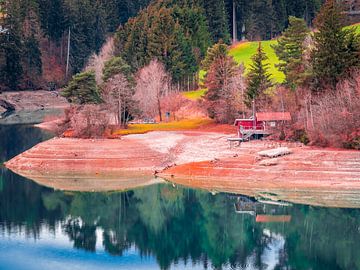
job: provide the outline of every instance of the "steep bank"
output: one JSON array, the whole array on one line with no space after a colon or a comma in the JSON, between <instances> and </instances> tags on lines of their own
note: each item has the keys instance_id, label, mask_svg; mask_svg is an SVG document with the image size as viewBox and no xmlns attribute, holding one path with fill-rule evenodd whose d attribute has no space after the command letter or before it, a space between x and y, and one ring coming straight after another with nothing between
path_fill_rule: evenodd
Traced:
<instances>
[{"instance_id":1,"label":"steep bank","mask_svg":"<svg viewBox=\"0 0 360 270\"><path fill-rule=\"evenodd\" d=\"M58 91L51 91L39 90L37 91L26 91L8 92L4 92L0 93L0 99L5 100L14 105L16 110L20 111L25 110L33 110L51 108L60 108L58 109L66 108L69 104L66 99L59 95Z\"/></svg>"},{"instance_id":2,"label":"steep bank","mask_svg":"<svg viewBox=\"0 0 360 270\"><path fill-rule=\"evenodd\" d=\"M30 91L8 92L4 92L0 94L0 99L10 103L15 106L15 110L10 112L0 111L0 124L34 124L42 122L47 118L55 118L63 112L65 108L69 106L69 104L66 99L60 96L58 92L54 91L45 91L42 90L38 91Z\"/></svg>"}]
</instances>

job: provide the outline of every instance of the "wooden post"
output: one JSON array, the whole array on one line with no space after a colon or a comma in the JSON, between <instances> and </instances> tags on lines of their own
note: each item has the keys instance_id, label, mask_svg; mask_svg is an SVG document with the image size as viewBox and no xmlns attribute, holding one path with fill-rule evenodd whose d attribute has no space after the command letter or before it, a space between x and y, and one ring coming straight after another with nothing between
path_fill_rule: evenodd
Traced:
<instances>
[{"instance_id":1,"label":"wooden post","mask_svg":"<svg viewBox=\"0 0 360 270\"><path fill-rule=\"evenodd\" d=\"M256 129L256 114L255 109L256 111L255 104L255 100L253 100L252 103L253 118L253 129Z\"/></svg>"},{"instance_id":2,"label":"wooden post","mask_svg":"<svg viewBox=\"0 0 360 270\"><path fill-rule=\"evenodd\" d=\"M70 27L69 26L68 38L68 42L67 46L68 44L67 57L66 72L66 78L68 78L69 66L70 49L71 31Z\"/></svg>"},{"instance_id":3,"label":"wooden post","mask_svg":"<svg viewBox=\"0 0 360 270\"><path fill-rule=\"evenodd\" d=\"M237 34L236 19L236 5L235 0L233 0L233 43L234 45L237 41Z\"/></svg>"}]
</instances>

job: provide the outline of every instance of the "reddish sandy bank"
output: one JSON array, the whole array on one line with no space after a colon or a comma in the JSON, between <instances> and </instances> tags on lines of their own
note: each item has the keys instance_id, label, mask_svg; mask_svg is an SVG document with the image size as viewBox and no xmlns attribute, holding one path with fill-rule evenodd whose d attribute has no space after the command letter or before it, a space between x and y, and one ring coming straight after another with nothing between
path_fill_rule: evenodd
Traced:
<instances>
[{"instance_id":1,"label":"reddish sandy bank","mask_svg":"<svg viewBox=\"0 0 360 270\"><path fill-rule=\"evenodd\" d=\"M222 134L195 132L152 132L147 134L126 136L121 139L111 140L106 139L98 140L93 140L62 138L56 138L39 144L4 164L14 172L44 185L63 190L100 191L107 190L122 190L136 187L142 184L154 183L154 173L172 165L212 159L216 157L229 157L235 154L234 150L229 150L226 141L226 135Z\"/></svg>"},{"instance_id":2,"label":"reddish sandy bank","mask_svg":"<svg viewBox=\"0 0 360 270\"><path fill-rule=\"evenodd\" d=\"M340 207L360 207L360 151L352 151L316 149L308 147L291 148L293 154L268 161L259 158L256 151L249 149L244 149L243 153L237 157L219 160L185 164L168 169L159 175L181 185L205 189L214 192L229 192L269 198L275 200L281 200L314 205ZM263 166L264 162L272 166Z\"/></svg>"},{"instance_id":3,"label":"reddish sandy bank","mask_svg":"<svg viewBox=\"0 0 360 270\"><path fill-rule=\"evenodd\" d=\"M228 134L209 132L190 131L186 132L152 132L144 134L126 136L119 140L88 140L64 138L51 140L38 145L6 163L7 167L19 174L34 180L43 185L65 190L97 191L129 189L158 182L154 178L154 174L178 184L205 189L214 192L227 192L265 197L276 200L283 200L314 205L345 207L360 207L360 152L302 147L298 144L281 144L292 149L292 154L275 159L259 159L258 151L279 147L280 143L255 141L230 149L227 142Z\"/></svg>"}]
</instances>

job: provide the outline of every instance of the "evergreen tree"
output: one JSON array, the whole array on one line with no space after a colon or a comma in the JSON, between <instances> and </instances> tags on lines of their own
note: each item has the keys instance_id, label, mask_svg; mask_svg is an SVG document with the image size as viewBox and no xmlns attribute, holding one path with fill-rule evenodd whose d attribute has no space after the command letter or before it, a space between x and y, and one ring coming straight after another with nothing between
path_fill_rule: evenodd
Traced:
<instances>
[{"instance_id":1,"label":"evergreen tree","mask_svg":"<svg viewBox=\"0 0 360 270\"><path fill-rule=\"evenodd\" d=\"M101 100L96 83L95 76L94 72L90 71L91 72L85 72L75 75L61 94L71 103L79 104L81 105L94 103L94 104L102 102Z\"/></svg>"},{"instance_id":2,"label":"evergreen tree","mask_svg":"<svg viewBox=\"0 0 360 270\"><path fill-rule=\"evenodd\" d=\"M163 63L173 79L173 83L177 83L181 86L192 79L199 68L199 64L209 44L210 39L202 9L194 3L183 1L164 0L155 2L142 11L138 16L132 19L117 31L115 40L116 54L121 56L132 68L134 71L148 64L151 60L156 59Z\"/></svg>"},{"instance_id":3,"label":"evergreen tree","mask_svg":"<svg viewBox=\"0 0 360 270\"><path fill-rule=\"evenodd\" d=\"M274 51L281 62L277 66L280 71L284 72L286 79L286 84L290 86L293 90L298 85L302 83L305 77L305 71L303 55L305 48L304 42L306 38L310 33L308 29L304 20L291 16L289 18L289 26L278 40L278 43L273 46Z\"/></svg>"},{"instance_id":4,"label":"evergreen tree","mask_svg":"<svg viewBox=\"0 0 360 270\"><path fill-rule=\"evenodd\" d=\"M225 43L230 43L230 38L228 22L228 16L224 0L205 0L204 3L204 7L206 12L206 16L208 20L209 29L212 37L213 42L216 43L222 39Z\"/></svg>"},{"instance_id":5,"label":"evergreen tree","mask_svg":"<svg viewBox=\"0 0 360 270\"><path fill-rule=\"evenodd\" d=\"M318 30L314 35L315 43L315 48L312 53L312 64L315 87L323 87L328 86L334 89L339 79L343 77L350 68L360 64L359 45L359 37L353 28L348 29L344 28L344 16L341 11L341 6L334 0L328 0L324 5L316 19L315 23Z\"/></svg>"},{"instance_id":6,"label":"evergreen tree","mask_svg":"<svg viewBox=\"0 0 360 270\"><path fill-rule=\"evenodd\" d=\"M106 62L104 66L103 73L103 81L105 82L113 76L121 73L122 74L130 81L132 76L131 71L131 67L120 57L113 57L113 58Z\"/></svg>"},{"instance_id":7,"label":"evergreen tree","mask_svg":"<svg viewBox=\"0 0 360 270\"><path fill-rule=\"evenodd\" d=\"M65 5L63 0L38 0L39 4L40 19L41 23L42 29L46 35L50 38L50 40L54 41L58 43L62 37L68 26L68 21L65 15Z\"/></svg>"},{"instance_id":8,"label":"evergreen tree","mask_svg":"<svg viewBox=\"0 0 360 270\"><path fill-rule=\"evenodd\" d=\"M264 51L262 49L260 42L258 47L257 52L252 58L252 63L248 75L247 74L248 85L246 93L245 104L250 108L253 101L258 101L264 95L266 90L270 88L272 84L269 73L268 72L268 68L269 64L265 63L268 59Z\"/></svg>"},{"instance_id":9,"label":"evergreen tree","mask_svg":"<svg viewBox=\"0 0 360 270\"><path fill-rule=\"evenodd\" d=\"M202 62L202 68L206 71L208 71L212 65L214 61L220 58L224 58L226 57L228 53L228 49L226 43L225 45L221 39L219 42L208 49L207 52L205 59Z\"/></svg>"},{"instance_id":10,"label":"evergreen tree","mask_svg":"<svg viewBox=\"0 0 360 270\"><path fill-rule=\"evenodd\" d=\"M23 69L21 64L21 60L23 48L21 41L21 29L20 12L20 7L18 2L14 1L15 2L6 2L3 9L6 13L6 17L2 26L6 29L6 32L0 34L0 77L4 84L13 90L16 90L21 80L23 73Z\"/></svg>"}]
</instances>

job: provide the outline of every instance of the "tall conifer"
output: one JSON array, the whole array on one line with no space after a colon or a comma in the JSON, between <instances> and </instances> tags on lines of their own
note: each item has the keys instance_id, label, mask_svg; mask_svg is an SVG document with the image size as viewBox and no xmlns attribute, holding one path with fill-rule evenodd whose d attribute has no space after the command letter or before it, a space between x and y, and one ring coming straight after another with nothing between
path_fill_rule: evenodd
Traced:
<instances>
[{"instance_id":1,"label":"tall conifer","mask_svg":"<svg viewBox=\"0 0 360 270\"><path fill-rule=\"evenodd\" d=\"M249 72L247 76L248 82L248 86L247 88L245 102L248 107L251 107L252 102L256 100L265 93L265 91L271 87L272 83L268 72L269 64L265 62L269 59L268 58L262 48L260 41L258 47L257 52L252 58L252 63Z\"/></svg>"},{"instance_id":2,"label":"tall conifer","mask_svg":"<svg viewBox=\"0 0 360 270\"><path fill-rule=\"evenodd\" d=\"M359 37L353 28L344 28L345 24L344 23L345 17L341 11L341 7L336 0L327 0L316 19L315 23L318 30L314 35L315 43L315 48L312 54L312 61L314 81L317 88L330 87L334 89L337 83L349 69L349 68L360 65L359 44Z\"/></svg>"}]
</instances>

